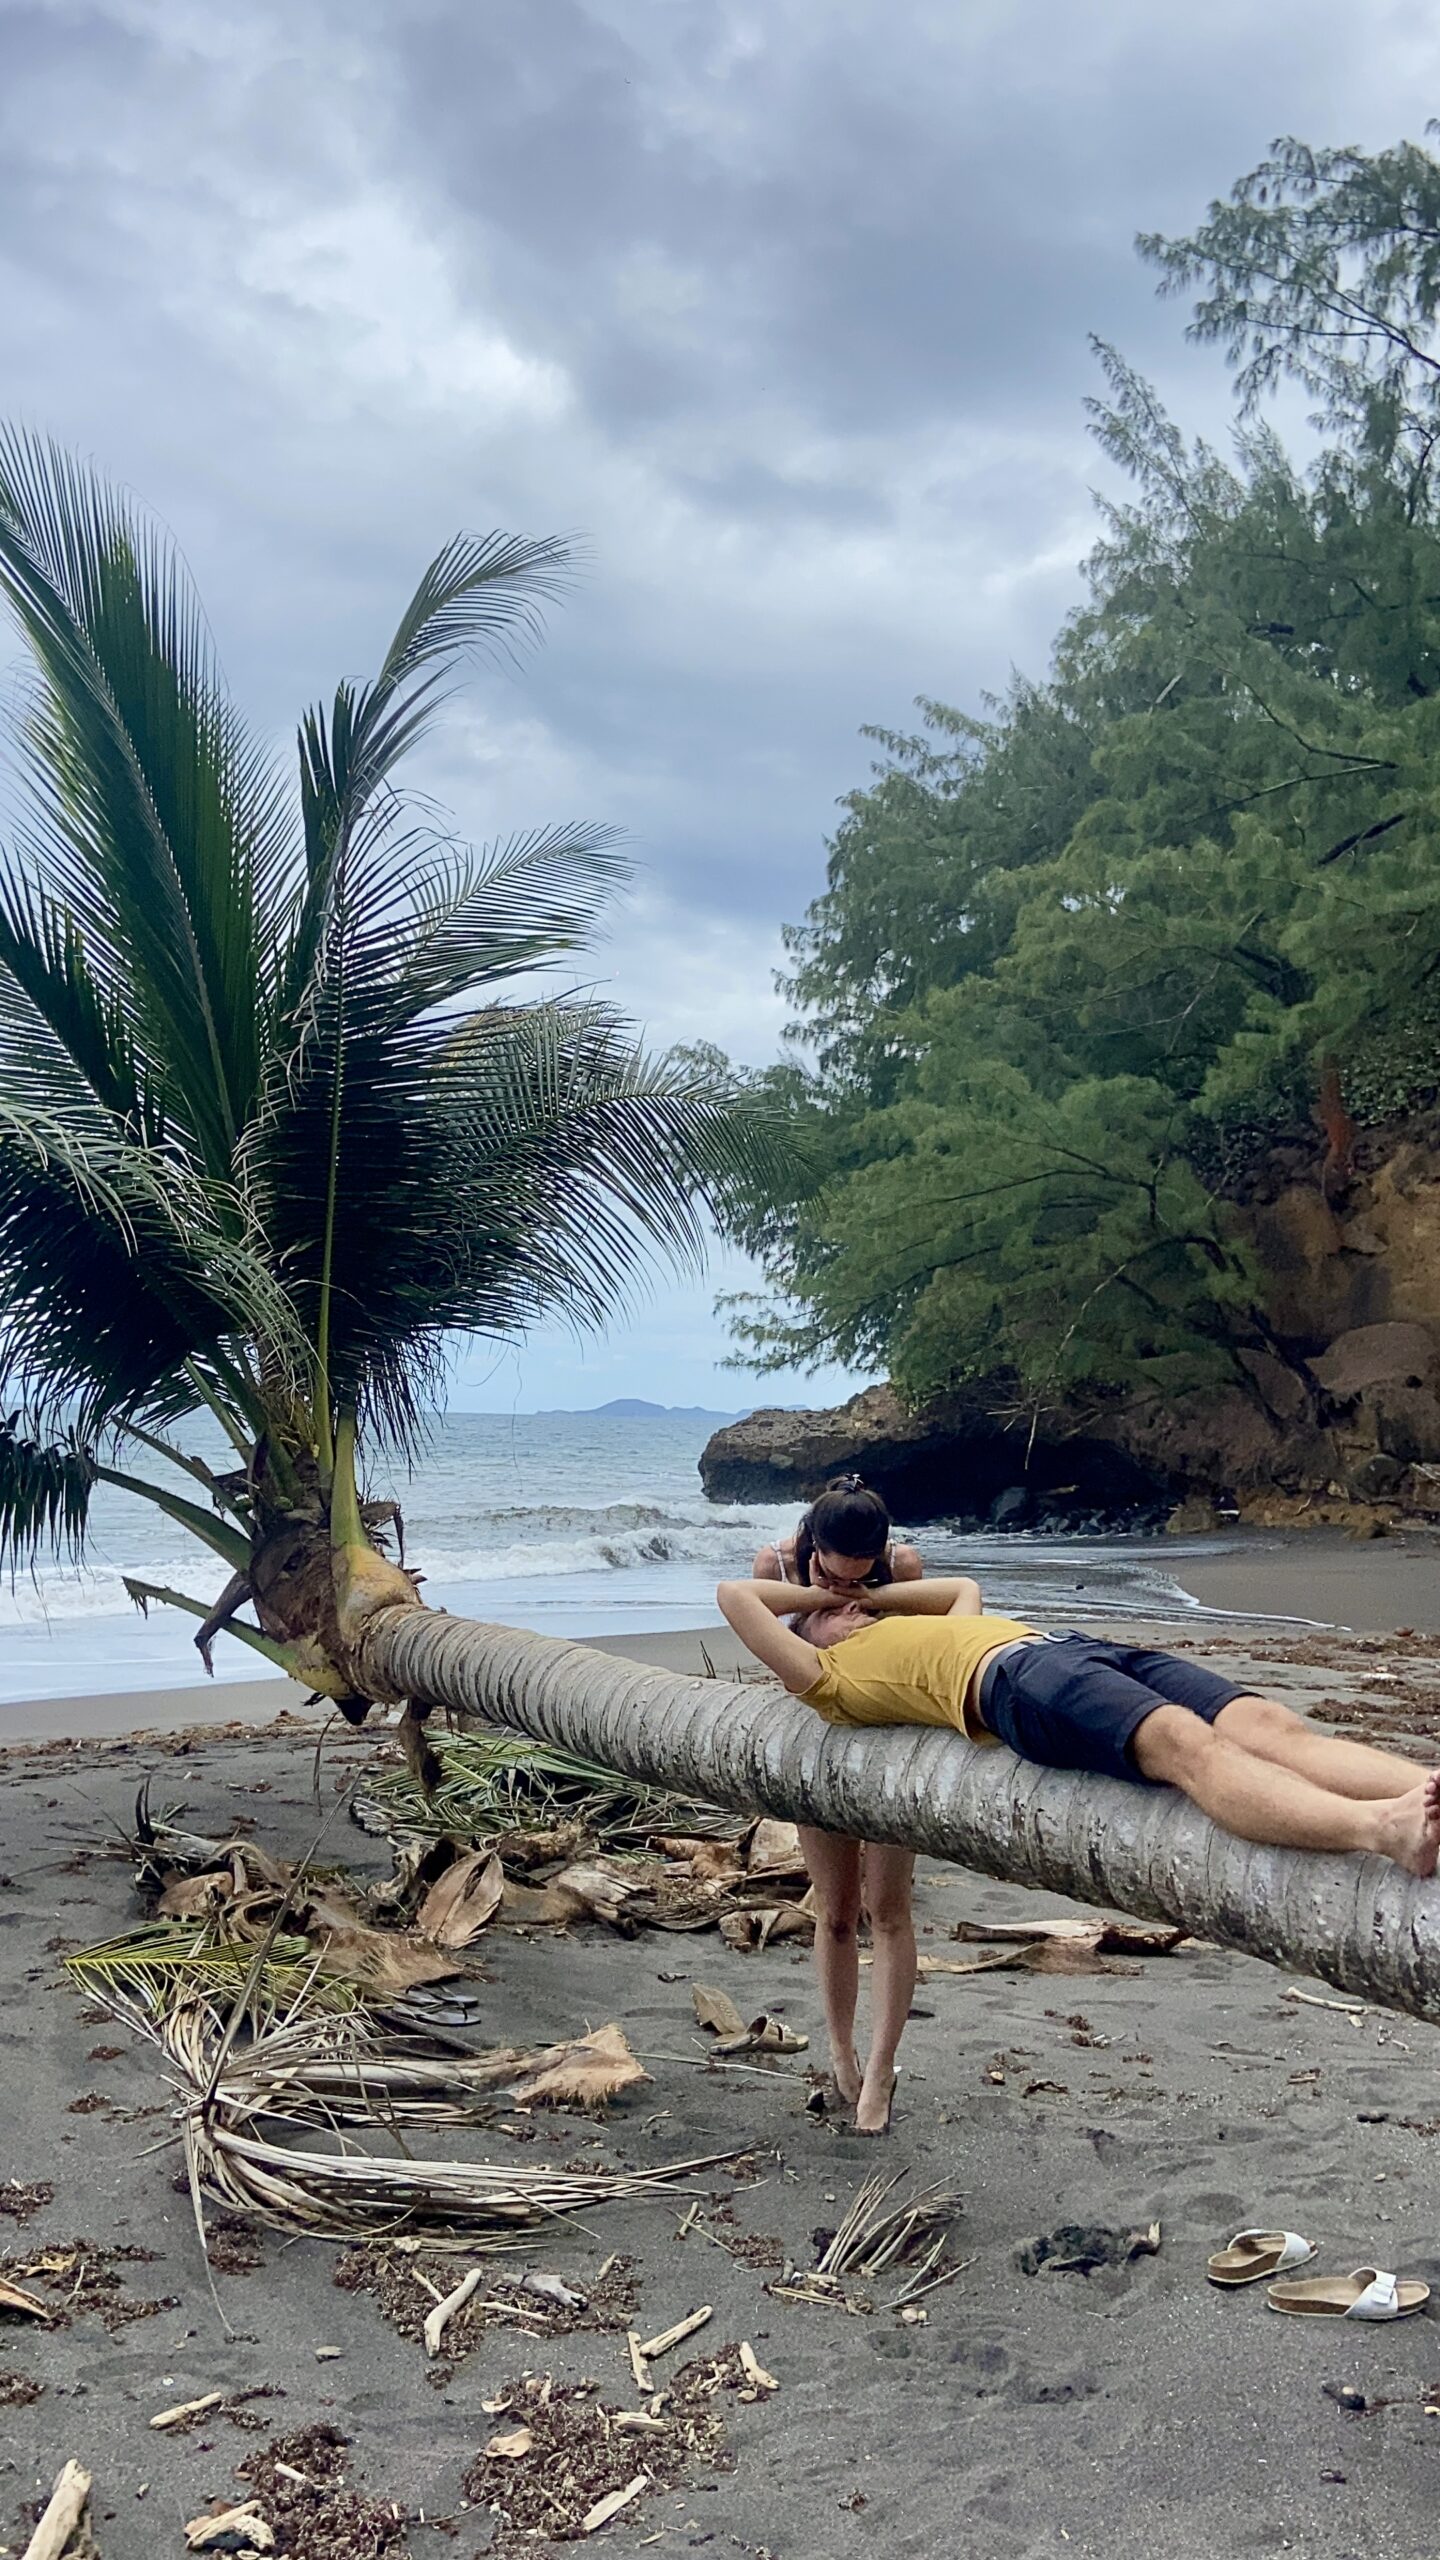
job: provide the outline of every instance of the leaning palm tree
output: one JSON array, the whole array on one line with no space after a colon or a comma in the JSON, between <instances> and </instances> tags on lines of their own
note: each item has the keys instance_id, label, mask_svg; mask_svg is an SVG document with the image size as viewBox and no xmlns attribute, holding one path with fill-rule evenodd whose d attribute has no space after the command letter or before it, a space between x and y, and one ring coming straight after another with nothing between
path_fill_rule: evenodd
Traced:
<instances>
[{"instance_id":1,"label":"leaning palm tree","mask_svg":"<svg viewBox=\"0 0 1440 2560\"><path fill-rule=\"evenodd\" d=\"M741 1685L651 1670L574 1643L384 1604L356 1621L358 1654L422 1715L428 1707L505 1726L677 1794L907 1846L1011 1882L1161 1921L1275 1964L1308 1972L1348 1992L1440 2024L1440 1880L1411 1877L1389 1861L1252 1845L1221 1831L1179 1792L1042 1767L934 1728L836 1729L769 1680Z\"/></svg>"},{"instance_id":2,"label":"leaning palm tree","mask_svg":"<svg viewBox=\"0 0 1440 2560\"><path fill-rule=\"evenodd\" d=\"M513 982L577 947L620 872L614 849L591 829L539 836L475 858L458 852L398 798L393 777L467 651L526 632L564 564L557 544L457 541L428 570L374 681L303 721L298 792L287 789L224 700L194 604L167 550L127 508L53 450L0 435L0 590L28 644L35 677L18 737L21 816L0 868L0 1349L10 1417L0 1424L0 1555L23 1561L48 1542L80 1547L97 1481L142 1494L198 1539L229 1574L218 1599L135 1588L192 1612L205 1653L222 1626L358 1716L376 1696L485 1717L680 1791L920 1847L1014 1879L1164 1917L1423 2015L1440 2019L1440 1889L1380 1864L1250 1847L1222 1836L1181 1798L1031 1767L934 1731L838 1734L778 1690L653 1674L570 1645L433 1614L376 1543L390 1506L360 1499L362 1456L414 1442L454 1330L507 1335L548 1312L598 1324L644 1249L695 1250L706 1202L774 1173L771 1132L742 1097L693 1062L644 1060L610 1011L579 1000L519 1003ZM173 1434L204 1407L236 1457L223 1471L184 1451Z\"/></svg>"},{"instance_id":3,"label":"leaning palm tree","mask_svg":"<svg viewBox=\"0 0 1440 2560\"><path fill-rule=\"evenodd\" d=\"M132 507L51 445L0 433L0 591L26 646L30 673L15 734L16 820L0 860L0 1556L23 1563L43 1544L81 1548L94 1485L120 1486L159 1506L225 1569L220 1594L132 1587L193 1613L204 1658L223 1627L358 1718L375 1686L359 1668L352 1634L366 1605L417 1603L413 1582L379 1545L394 1505L362 1499L361 1470L415 1445L457 1332L510 1338L544 1316L599 1326L647 1253L696 1254L708 1209L769 1160L774 1131L724 1075L679 1055L648 1059L608 1005L517 988L580 947L625 869L607 833L587 826L547 830L478 854L460 848L396 782L468 654L530 637L566 566L559 542L457 538L427 569L369 686L345 684L300 723L298 776L287 778L246 730L223 690L201 616L173 551ZM202 1407L222 1430L234 1464L210 1465L174 1437Z\"/></svg>"}]
</instances>

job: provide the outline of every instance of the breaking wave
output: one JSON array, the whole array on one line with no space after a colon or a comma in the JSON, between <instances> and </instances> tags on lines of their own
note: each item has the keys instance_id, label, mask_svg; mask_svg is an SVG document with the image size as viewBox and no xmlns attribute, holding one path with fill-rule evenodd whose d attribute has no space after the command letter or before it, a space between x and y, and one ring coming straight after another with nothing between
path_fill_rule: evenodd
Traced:
<instances>
[{"instance_id":1,"label":"breaking wave","mask_svg":"<svg viewBox=\"0 0 1440 2560\"><path fill-rule=\"evenodd\" d=\"M794 1505L779 1509L694 1507L694 1511L642 1503L618 1503L596 1507L556 1505L508 1506L480 1516L462 1542L446 1540L431 1524L411 1525L405 1558L436 1587L515 1582L632 1572L649 1566L700 1565L716 1577L748 1570L756 1548L793 1525ZM143 1556L123 1565L94 1559L81 1567L48 1564L33 1574L0 1585L0 1628L129 1613L125 1575L209 1597L219 1584L220 1570L194 1547L166 1555Z\"/></svg>"}]
</instances>

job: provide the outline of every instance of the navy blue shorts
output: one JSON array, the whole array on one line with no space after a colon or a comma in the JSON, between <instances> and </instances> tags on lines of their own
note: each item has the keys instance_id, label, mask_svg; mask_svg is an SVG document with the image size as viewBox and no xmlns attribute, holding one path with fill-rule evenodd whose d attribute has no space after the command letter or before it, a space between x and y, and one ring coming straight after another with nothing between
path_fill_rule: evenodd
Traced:
<instances>
[{"instance_id":1,"label":"navy blue shorts","mask_svg":"<svg viewBox=\"0 0 1440 2560\"><path fill-rule=\"evenodd\" d=\"M1092 1772L1149 1784L1135 1763L1131 1746L1139 1725L1163 1703L1180 1705L1212 1724L1226 1704L1253 1692L1195 1662L1165 1652L1109 1643L1079 1633L1026 1644L991 1666L982 1683L980 1710L985 1726L1022 1757L1054 1767Z\"/></svg>"}]
</instances>

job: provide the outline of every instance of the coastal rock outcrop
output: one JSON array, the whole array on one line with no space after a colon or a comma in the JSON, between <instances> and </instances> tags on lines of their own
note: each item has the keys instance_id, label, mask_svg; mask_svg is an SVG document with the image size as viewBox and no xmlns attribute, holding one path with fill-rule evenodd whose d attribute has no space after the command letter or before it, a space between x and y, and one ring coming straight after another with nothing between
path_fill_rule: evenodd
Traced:
<instances>
[{"instance_id":1,"label":"coastal rock outcrop","mask_svg":"<svg viewBox=\"0 0 1440 2560\"><path fill-rule=\"evenodd\" d=\"M1175 1514L1176 1525L1202 1526L1223 1510L1259 1521L1315 1517L1381 1527L1405 1515L1440 1519L1440 1116L1362 1133L1355 1163L1332 1199L1311 1146L1276 1150L1229 1213L1264 1276L1267 1316L1276 1350L1240 1353L1235 1384L1191 1396L1115 1395L1033 1426L1008 1380L986 1380L943 1402L912 1410L887 1386L869 1388L832 1411L760 1410L714 1434L699 1463L707 1493L722 1500L810 1499L832 1474L854 1467L909 1521L940 1517L999 1527L1130 1525Z\"/></svg>"},{"instance_id":2,"label":"coastal rock outcrop","mask_svg":"<svg viewBox=\"0 0 1440 2560\"><path fill-rule=\"evenodd\" d=\"M705 1491L716 1500L808 1500L836 1473L854 1468L908 1521L939 1518L1004 1528L1152 1525L1174 1512L1178 1529L1203 1529L1223 1510L1260 1522L1288 1523L1308 1516L1358 1527L1410 1514L1440 1519L1440 1330L1399 1321L1348 1329L1311 1362L1295 1368L1266 1353L1245 1355L1251 1383L1172 1400L1114 1401L1066 1428L1061 1416L1033 1436L1028 1418L1008 1419L987 1408L984 1388L940 1406L907 1409L890 1386L870 1387L833 1410L762 1409L716 1432L701 1455Z\"/></svg>"},{"instance_id":3,"label":"coastal rock outcrop","mask_svg":"<svg viewBox=\"0 0 1440 2560\"><path fill-rule=\"evenodd\" d=\"M712 1500L809 1500L837 1473L854 1469L884 1498L897 1516L915 1520L942 1516L1015 1528L1033 1526L1042 1517L1159 1518L1173 1498L1168 1477L1108 1439L1080 1433L1033 1435L1028 1417L1006 1418L988 1409L982 1392L918 1410L907 1410L891 1386L869 1387L835 1410L762 1409L713 1434L700 1459L702 1482Z\"/></svg>"}]
</instances>

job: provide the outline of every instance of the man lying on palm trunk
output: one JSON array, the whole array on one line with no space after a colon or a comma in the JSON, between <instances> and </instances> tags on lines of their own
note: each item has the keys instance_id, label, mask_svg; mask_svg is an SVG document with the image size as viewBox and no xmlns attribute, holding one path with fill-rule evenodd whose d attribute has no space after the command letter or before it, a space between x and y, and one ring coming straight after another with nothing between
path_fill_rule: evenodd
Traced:
<instances>
[{"instance_id":1,"label":"man lying on palm trunk","mask_svg":"<svg viewBox=\"0 0 1440 2560\"><path fill-rule=\"evenodd\" d=\"M965 1577L891 1584L865 1593L876 1623L819 1652L779 1622L806 1607L833 1605L829 1594L779 1582L728 1582L716 1594L724 1616L752 1653L827 1721L847 1726L915 1723L954 1728L980 1744L1002 1741L1031 1762L1181 1789L1223 1830L1247 1841L1306 1850L1381 1854L1421 1878L1435 1874L1440 1853L1440 1771L1418 1779L1412 1763L1368 1746L1329 1736L1281 1704L1181 1657L1072 1634L1046 1636L1015 1620L982 1614L979 1586Z\"/></svg>"}]
</instances>

